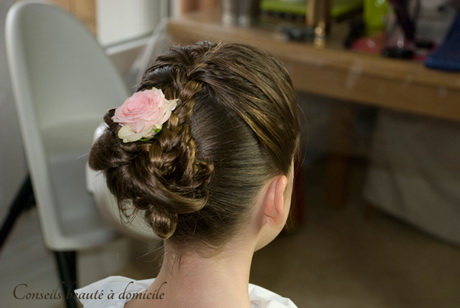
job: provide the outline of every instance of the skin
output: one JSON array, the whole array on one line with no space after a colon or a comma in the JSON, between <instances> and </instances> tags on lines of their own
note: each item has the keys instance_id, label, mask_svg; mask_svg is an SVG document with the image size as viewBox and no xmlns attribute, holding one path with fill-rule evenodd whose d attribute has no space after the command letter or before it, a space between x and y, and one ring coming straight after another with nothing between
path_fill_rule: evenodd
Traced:
<instances>
[{"instance_id":1,"label":"skin","mask_svg":"<svg viewBox=\"0 0 460 308\"><path fill-rule=\"evenodd\" d=\"M292 167L288 176L278 175L269 180L259 194L251 213L248 224L218 252L208 256L201 255L194 251L180 252L180 263L178 259L178 252L165 242L165 260L158 276L153 283L145 292L152 293L160 289L164 296L162 300L132 300L126 304L126 308L164 307L213 308L217 307L226 308L232 308L236 307L247 308L251 307L248 291L248 287L251 264L254 252L271 242L282 230L288 217L291 201L293 177Z\"/></svg>"}]
</instances>

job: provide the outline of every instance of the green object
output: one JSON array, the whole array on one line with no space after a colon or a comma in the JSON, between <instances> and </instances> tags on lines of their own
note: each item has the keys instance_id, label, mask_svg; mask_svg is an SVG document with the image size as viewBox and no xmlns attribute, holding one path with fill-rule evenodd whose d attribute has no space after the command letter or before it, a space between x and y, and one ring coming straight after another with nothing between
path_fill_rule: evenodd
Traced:
<instances>
[{"instance_id":1,"label":"green object","mask_svg":"<svg viewBox=\"0 0 460 308\"><path fill-rule=\"evenodd\" d=\"M260 7L262 11L278 13L291 14L295 15L306 16L307 10L307 0L302 3L279 0L262 0ZM363 3L363 0L332 0L331 16L334 18L339 17L346 14L358 9L362 7Z\"/></svg>"},{"instance_id":2,"label":"green object","mask_svg":"<svg viewBox=\"0 0 460 308\"><path fill-rule=\"evenodd\" d=\"M385 19L389 11L389 5L387 0L365 0L364 5L364 20L366 27L366 31L368 35L372 35L379 32L384 31L386 26L385 23Z\"/></svg>"}]
</instances>

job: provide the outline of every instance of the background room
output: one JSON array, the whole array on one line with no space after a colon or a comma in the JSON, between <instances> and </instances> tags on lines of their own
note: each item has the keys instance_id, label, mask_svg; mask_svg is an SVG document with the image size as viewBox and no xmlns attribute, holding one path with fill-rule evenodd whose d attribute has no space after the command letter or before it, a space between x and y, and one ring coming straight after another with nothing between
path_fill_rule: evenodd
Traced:
<instances>
[{"instance_id":1,"label":"background room","mask_svg":"<svg viewBox=\"0 0 460 308\"><path fill-rule=\"evenodd\" d=\"M318 23L308 26L308 1L282 0L241 1L256 4L258 10L244 9L238 13L234 5L239 1L217 0L57 0L50 1L75 15L96 38L122 78L128 93L133 91L141 73L151 57L167 49L171 43L185 44L204 39L245 42L264 48L281 58L293 76L303 114L302 158L295 190L295 205L289 227L271 244L254 255L251 281L292 299L300 307L458 307L460 300L460 230L459 161L460 147L456 141L460 127L460 76L458 72L458 54L449 72L443 67L430 68L426 59L443 44L458 11L455 1L406 1L421 4L416 19L417 35L409 46L410 57L402 59L381 55L389 32L388 25L395 22L390 1L332 1L332 19L326 19L329 28L318 28ZM61 283L53 254L45 243L36 206L32 206L21 213L0 248L0 307L65 307L63 299L52 296L60 292ZM4 222L28 172L5 51L5 21L8 10L17 0L0 0L0 222ZM124 234L95 248L78 251L78 284L84 285L110 275L123 275L137 279L155 277L159 261L159 243ZM50 294L46 299L31 298L33 294ZM373 19L368 15L371 3L375 5ZM457 31L453 36L458 47L460 35ZM437 56L433 65L441 65ZM355 6L342 6L353 2Z\"/></svg>"}]
</instances>

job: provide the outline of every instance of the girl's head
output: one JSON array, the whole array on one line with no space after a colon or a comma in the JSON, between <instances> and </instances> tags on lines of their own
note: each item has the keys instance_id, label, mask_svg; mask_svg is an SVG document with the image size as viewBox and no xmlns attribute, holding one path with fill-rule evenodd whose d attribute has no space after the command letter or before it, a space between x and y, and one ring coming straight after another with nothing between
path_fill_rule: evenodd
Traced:
<instances>
[{"instance_id":1,"label":"girl's head","mask_svg":"<svg viewBox=\"0 0 460 308\"><path fill-rule=\"evenodd\" d=\"M283 66L271 56L256 48L239 44L216 44L203 42L189 46L172 48L170 52L158 58L145 73L138 91L143 91L155 88L162 90L167 100L177 99L177 105L159 133L148 141L125 142L117 136L121 126L113 121L115 110L109 111L104 118L109 127L96 142L91 151L89 163L92 168L105 172L108 187L118 200L121 211L131 209L144 211L145 218L156 234L174 244L203 243L208 246L219 247L235 234L247 220L256 196L271 177L288 174L299 143L299 125L297 103L289 75Z\"/></svg>"}]
</instances>

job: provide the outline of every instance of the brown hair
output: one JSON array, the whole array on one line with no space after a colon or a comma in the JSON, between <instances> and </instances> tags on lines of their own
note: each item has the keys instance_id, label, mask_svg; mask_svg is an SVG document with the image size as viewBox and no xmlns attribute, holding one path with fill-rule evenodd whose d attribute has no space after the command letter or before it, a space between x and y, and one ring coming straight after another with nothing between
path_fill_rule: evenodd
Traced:
<instances>
[{"instance_id":1,"label":"brown hair","mask_svg":"<svg viewBox=\"0 0 460 308\"><path fill-rule=\"evenodd\" d=\"M201 42L190 46L173 47L169 53L159 57L145 73L138 90L157 88L162 89L167 99L178 98L178 104L171 117L164 125L163 130L150 141L124 143L116 136L120 126L112 121L114 110L109 111L104 118L109 127L96 142L91 150L89 162L92 169L105 171L108 186L117 199L122 210L127 200L135 209L145 211L145 218L157 235L177 243L201 241L207 245L218 246L238 230L255 198L267 180L276 175L288 173L299 142L299 130L298 107L290 78L286 70L275 58L256 48L240 44L213 44L209 42Z\"/></svg>"}]
</instances>

